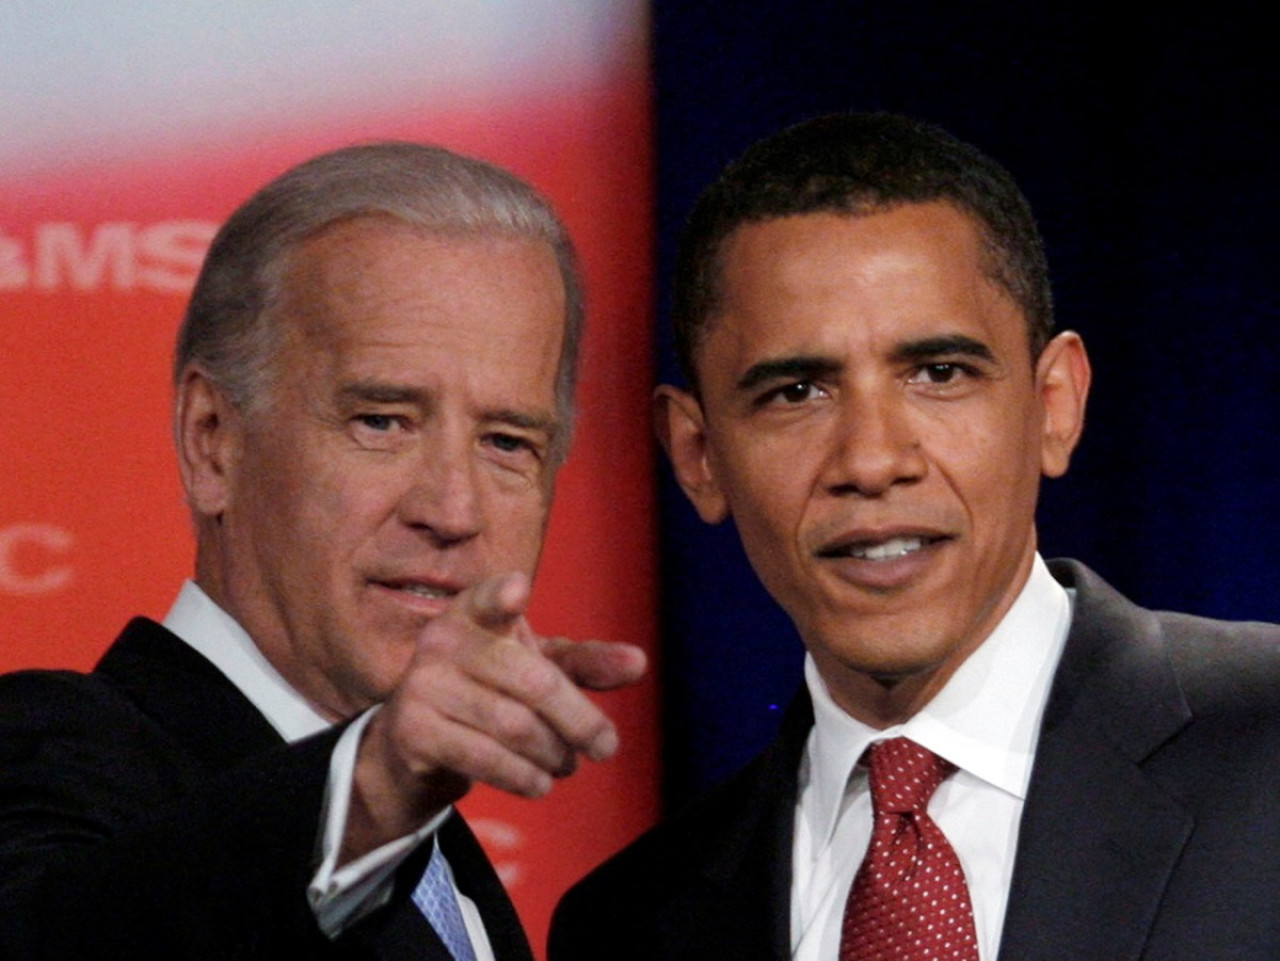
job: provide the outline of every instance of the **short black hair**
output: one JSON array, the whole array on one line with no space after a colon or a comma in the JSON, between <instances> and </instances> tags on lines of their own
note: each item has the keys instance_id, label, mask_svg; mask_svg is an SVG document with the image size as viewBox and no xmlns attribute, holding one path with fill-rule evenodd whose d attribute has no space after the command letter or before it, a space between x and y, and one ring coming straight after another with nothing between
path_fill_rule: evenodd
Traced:
<instances>
[{"instance_id":1,"label":"short black hair","mask_svg":"<svg viewBox=\"0 0 1280 961\"><path fill-rule=\"evenodd\" d=\"M1009 294L1025 315L1032 358L1037 358L1053 332L1052 298L1043 243L1030 206L1009 173L989 156L934 125L891 113L854 113L823 116L797 124L755 143L700 195L682 232L675 270L673 316L677 357L690 388L699 389L694 361L710 319L719 307L722 250L728 237L741 225L788 216L824 212L864 215L900 205L941 201L951 203L974 220L982 234L990 278Z\"/></svg>"}]
</instances>

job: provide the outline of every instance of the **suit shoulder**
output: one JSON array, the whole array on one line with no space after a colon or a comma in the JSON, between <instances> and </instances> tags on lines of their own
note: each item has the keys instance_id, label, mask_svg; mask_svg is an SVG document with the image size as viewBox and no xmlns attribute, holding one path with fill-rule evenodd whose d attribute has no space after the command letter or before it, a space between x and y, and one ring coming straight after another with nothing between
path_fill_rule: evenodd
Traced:
<instances>
[{"instance_id":1,"label":"suit shoulder","mask_svg":"<svg viewBox=\"0 0 1280 961\"><path fill-rule=\"evenodd\" d=\"M588 874L575 888L578 897L590 898L595 895L611 899L624 889L632 896L643 896L647 887L651 896L661 896L664 889L663 874L673 870L684 874L685 866L693 868L705 863L709 850L715 847L734 826L752 819L752 812L759 804L758 790L766 758L762 755L755 758L742 769L678 812L666 818Z\"/></svg>"},{"instance_id":2,"label":"suit shoulder","mask_svg":"<svg viewBox=\"0 0 1280 961\"><path fill-rule=\"evenodd\" d=\"M1238 621L1217 619L1174 611L1154 611L1154 615L1168 635L1175 642L1191 645L1198 644L1216 646L1229 654L1280 656L1280 624L1257 621Z\"/></svg>"},{"instance_id":3,"label":"suit shoulder","mask_svg":"<svg viewBox=\"0 0 1280 961\"><path fill-rule=\"evenodd\" d=\"M770 940L774 885L789 888L790 844L797 762L793 739L781 738L737 773L680 812L660 823L586 876L567 893L554 913L549 948L550 961L581 961L607 956L619 961L697 957L699 948L685 939L693 932L707 933L728 924L747 931L758 927L761 944ZM742 877L753 877L759 883L741 884Z\"/></svg>"},{"instance_id":4,"label":"suit shoulder","mask_svg":"<svg viewBox=\"0 0 1280 961\"><path fill-rule=\"evenodd\" d=\"M81 824L96 822L105 825L128 819L130 813L173 790L189 776L191 769L169 733L141 711L122 689L99 674L83 674L70 671L28 670L0 676L0 821L7 825L20 815L29 828L37 821L35 810L81 811Z\"/></svg>"},{"instance_id":5,"label":"suit shoulder","mask_svg":"<svg viewBox=\"0 0 1280 961\"><path fill-rule=\"evenodd\" d=\"M1231 622L1172 612L1156 612L1154 616L1160 624L1170 659L1191 709L1198 714L1217 711L1246 711L1271 714L1280 720L1280 625L1260 622Z\"/></svg>"},{"instance_id":6,"label":"suit shoulder","mask_svg":"<svg viewBox=\"0 0 1280 961\"><path fill-rule=\"evenodd\" d=\"M120 724L126 717L142 723L145 714L126 678L139 672L138 665L145 665L152 650L164 650L170 663L176 658L199 658L189 648L155 622L139 617L131 621L104 654L93 671L85 672L63 669L27 669L0 675L0 724L22 728L50 725L57 729L69 729L80 724L100 728L106 723Z\"/></svg>"},{"instance_id":7,"label":"suit shoulder","mask_svg":"<svg viewBox=\"0 0 1280 961\"><path fill-rule=\"evenodd\" d=\"M1226 621L1177 612L1147 610L1130 600L1081 563L1059 558L1048 564L1056 579L1076 593L1072 628L1060 673L1066 672L1068 686L1087 683L1086 676L1118 679L1119 686L1110 693L1115 704L1126 704L1125 685L1148 690L1169 670L1187 707L1198 717L1246 711L1280 716L1280 625L1258 622ZM1094 669L1102 665L1107 669L1098 675Z\"/></svg>"},{"instance_id":8,"label":"suit shoulder","mask_svg":"<svg viewBox=\"0 0 1280 961\"><path fill-rule=\"evenodd\" d=\"M105 724L138 714L137 709L121 690L102 676L66 670L33 670L15 671L0 677L0 744L24 731L39 730L48 734L69 733L78 729L100 730Z\"/></svg>"}]
</instances>

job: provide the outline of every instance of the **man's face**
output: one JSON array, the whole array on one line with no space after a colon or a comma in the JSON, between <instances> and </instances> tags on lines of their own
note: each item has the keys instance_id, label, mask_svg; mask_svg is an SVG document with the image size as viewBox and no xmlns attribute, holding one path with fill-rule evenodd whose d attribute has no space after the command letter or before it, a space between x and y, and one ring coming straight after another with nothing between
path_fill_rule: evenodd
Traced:
<instances>
[{"instance_id":1,"label":"man's face","mask_svg":"<svg viewBox=\"0 0 1280 961\"><path fill-rule=\"evenodd\" d=\"M696 357L702 400L666 388L661 429L682 482L706 521L734 517L751 562L767 588L791 615L837 701L854 714L874 721L881 707L917 709L991 631L1026 581L1035 553L1033 518L1040 474L1062 472L1078 431L1088 364L1076 337L1056 338L1033 371L1024 317L1011 299L983 271L981 238L970 219L948 204L903 205L861 217L819 213L741 226L727 241L722 257L722 301Z\"/></svg>"},{"instance_id":2,"label":"man's face","mask_svg":"<svg viewBox=\"0 0 1280 961\"><path fill-rule=\"evenodd\" d=\"M276 376L261 410L224 412L221 454L226 476L213 501L194 502L199 513L217 517L211 563L201 553L199 579L244 627L278 670L328 716L343 717L388 696L408 664L417 634L461 590L501 571L533 572L538 559L554 481L553 440L558 424L555 388L565 312L564 290L550 246L532 240L428 235L385 220L368 218L330 227L301 246L290 258L272 316L283 334L274 365Z\"/></svg>"}]
</instances>

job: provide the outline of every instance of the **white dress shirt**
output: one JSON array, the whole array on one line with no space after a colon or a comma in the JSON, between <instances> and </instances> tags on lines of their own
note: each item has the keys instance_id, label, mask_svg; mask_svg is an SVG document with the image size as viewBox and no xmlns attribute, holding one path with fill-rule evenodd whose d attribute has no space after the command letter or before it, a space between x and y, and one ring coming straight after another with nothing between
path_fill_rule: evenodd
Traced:
<instances>
[{"instance_id":1,"label":"white dress shirt","mask_svg":"<svg viewBox=\"0 0 1280 961\"><path fill-rule=\"evenodd\" d=\"M362 732L377 707L358 717L341 736L332 754L322 820L319 827L321 863L306 892L321 928L332 938L358 919L385 903L390 894L394 870L423 841L434 834L452 809L446 809L412 835L400 838L338 868L337 861L349 806L356 757ZM240 625L193 582L187 580L164 621L164 626L212 663L254 705L284 740L291 743L325 730L331 725L279 674ZM494 955L475 902L454 888L478 961L494 961ZM446 861L447 874L452 882L452 872Z\"/></svg>"},{"instance_id":2,"label":"white dress shirt","mask_svg":"<svg viewBox=\"0 0 1280 961\"><path fill-rule=\"evenodd\" d=\"M970 890L980 958L992 961L997 955L1010 885L1020 820L1032 769L1033 754L1051 682L1071 623L1071 598L1037 555L1029 579L1011 608L986 641L966 659L942 690L906 723L880 731L853 719L834 703L811 658L806 658L805 679L814 703L815 722L801 762L793 848L791 943L793 961L836 961L843 910L854 877L870 843L873 821L866 769L857 763L870 743L904 735L956 765L958 770L936 790L928 810L956 851Z\"/></svg>"}]
</instances>

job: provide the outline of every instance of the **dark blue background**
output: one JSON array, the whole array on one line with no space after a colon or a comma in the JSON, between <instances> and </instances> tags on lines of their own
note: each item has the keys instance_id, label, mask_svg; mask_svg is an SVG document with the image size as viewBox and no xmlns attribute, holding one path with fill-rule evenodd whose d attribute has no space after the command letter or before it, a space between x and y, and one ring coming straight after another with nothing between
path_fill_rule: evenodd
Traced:
<instances>
[{"instance_id":1,"label":"dark blue background","mask_svg":"<svg viewBox=\"0 0 1280 961\"><path fill-rule=\"evenodd\" d=\"M1045 556L1077 555L1140 603L1226 617L1280 620L1280 500L1276 480L1280 462L1280 338L1276 268L1276 56L1265 14L1220 4L1179 5L1097 4L929 3L906 0L838 3L658 0L654 12L659 195L659 368L662 379L677 380L667 324L670 273L677 230L697 194L749 143L791 122L832 110L890 109L934 121L985 150L1011 169L1038 213L1054 274L1058 324L1082 332L1094 361L1095 383L1085 438L1068 477L1046 486L1039 520ZM659 490L663 531L666 796L676 805L738 767L768 739L800 679L801 650L793 629L750 574L733 529L702 526L666 474Z\"/></svg>"}]
</instances>

